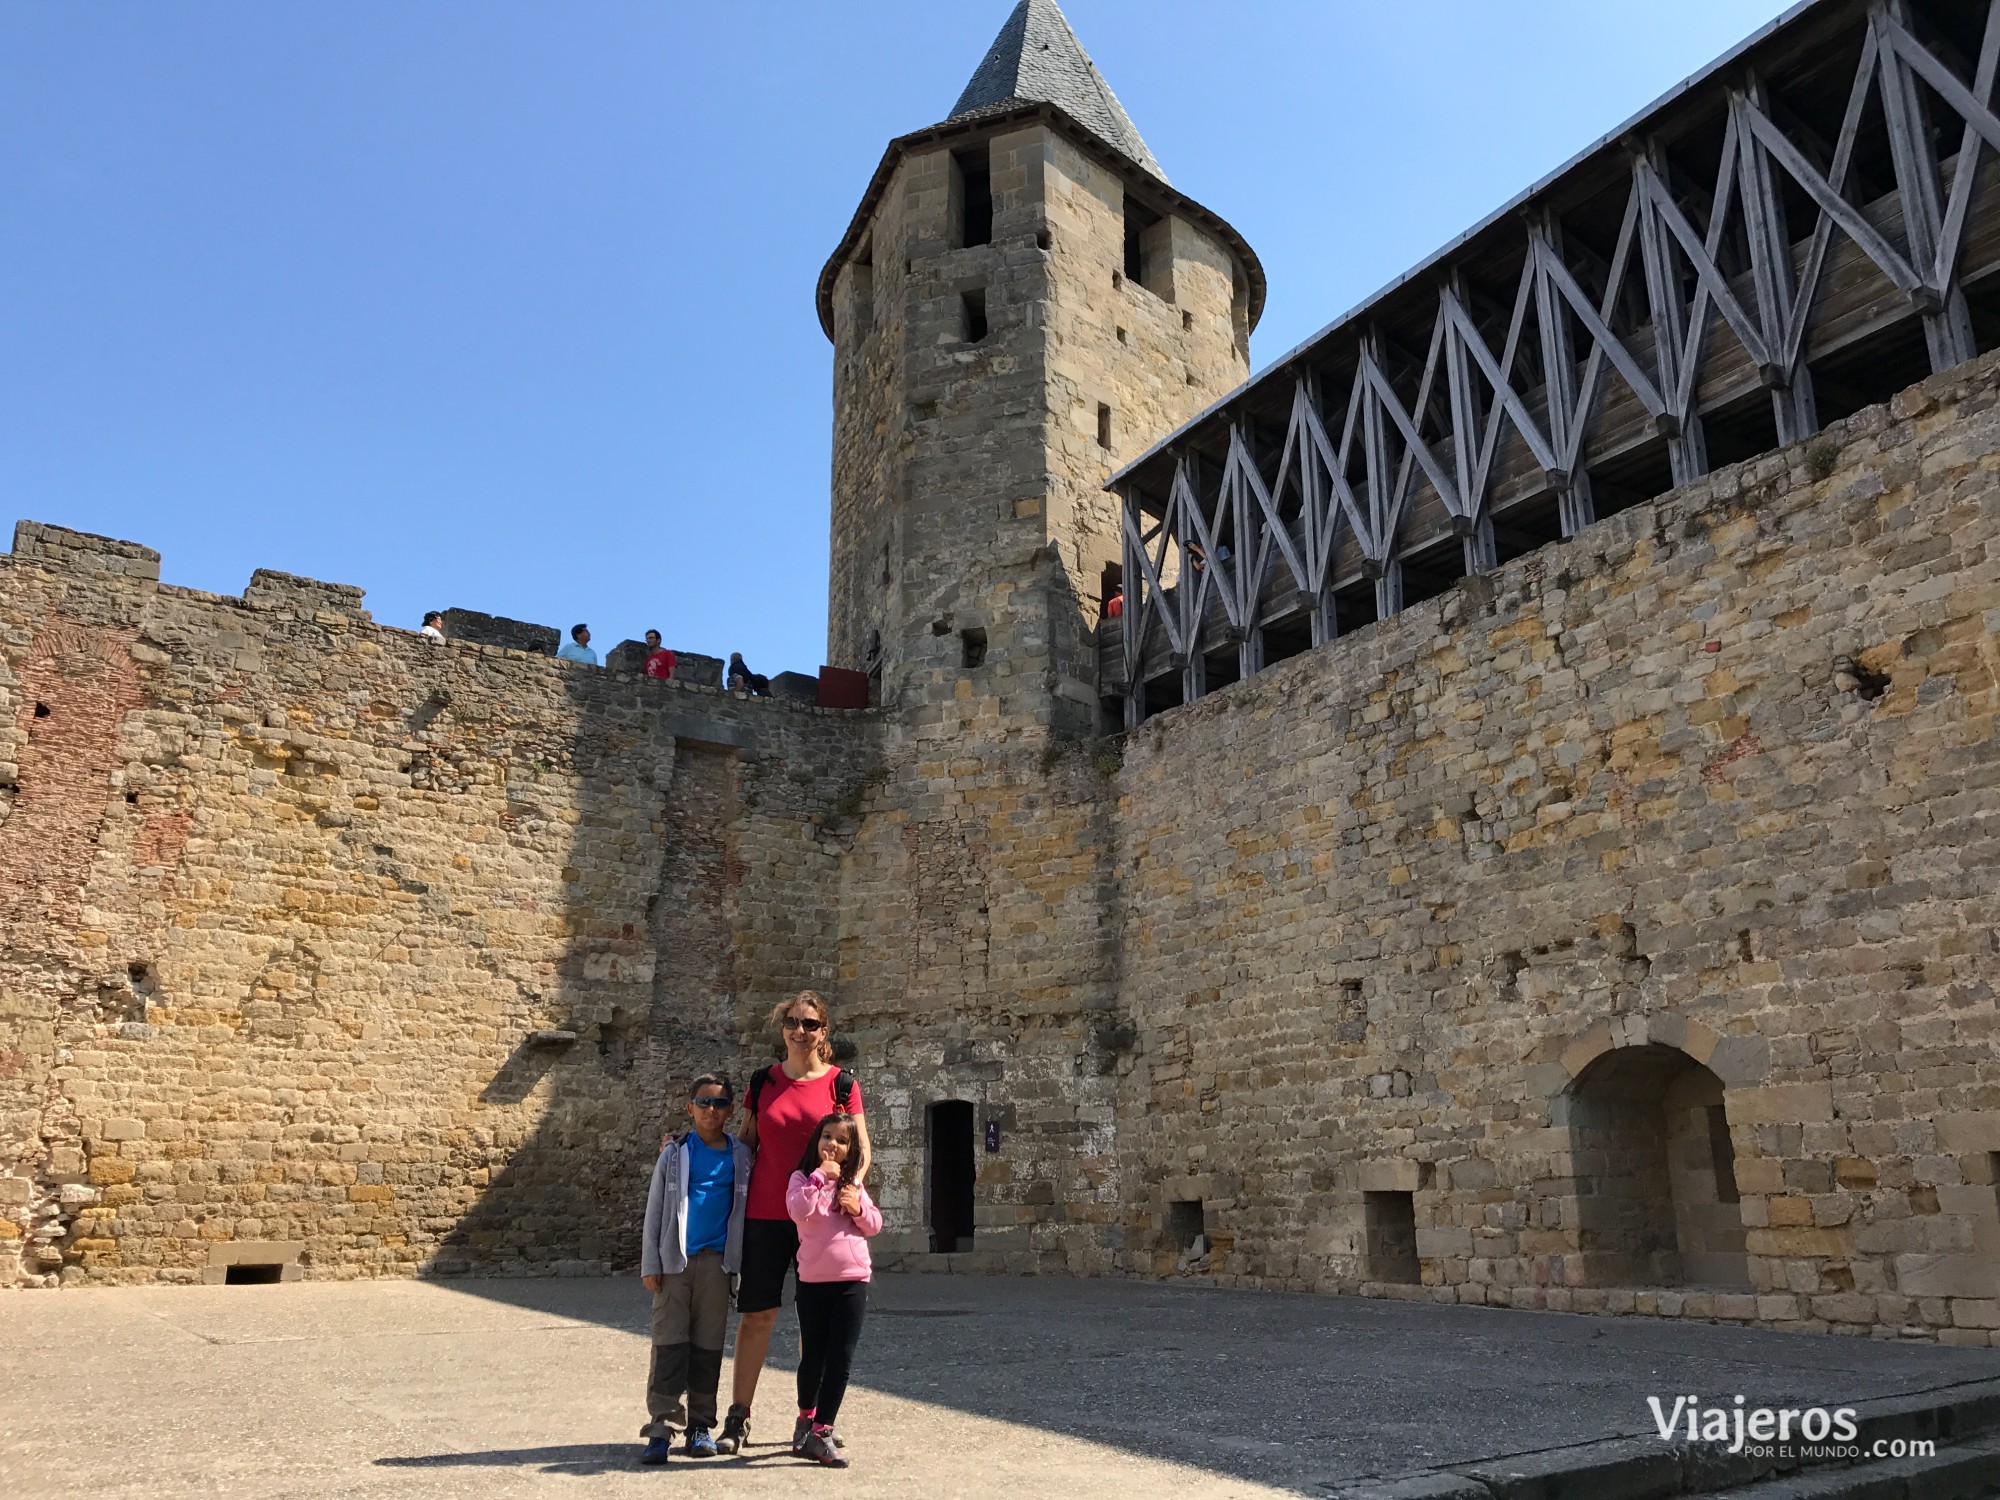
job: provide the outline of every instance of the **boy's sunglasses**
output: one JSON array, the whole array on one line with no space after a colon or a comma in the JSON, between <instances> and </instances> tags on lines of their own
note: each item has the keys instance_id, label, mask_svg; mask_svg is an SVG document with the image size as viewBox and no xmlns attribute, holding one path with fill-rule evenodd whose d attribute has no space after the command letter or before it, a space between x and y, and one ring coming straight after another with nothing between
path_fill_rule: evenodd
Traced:
<instances>
[{"instance_id":1,"label":"boy's sunglasses","mask_svg":"<svg viewBox=\"0 0 2000 1500\"><path fill-rule=\"evenodd\" d=\"M822 1029L826 1023L818 1019L808 1018L785 1017L783 1021L783 1027L788 1030L795 1029L810 1033L816 1032Z\"/></svg>"},{"instance_id":2,"label":"boy's sunglasses","mask_svg":"<svg viewBox=\"0 0 2000 1500\"><path fill-rule=\"evenodd\" d=\"M693 1105L698 1108L721 1109L728 1108L732 1102L728 1096L706 1096L692 1100Z\"/></svg>"}]
</instances>

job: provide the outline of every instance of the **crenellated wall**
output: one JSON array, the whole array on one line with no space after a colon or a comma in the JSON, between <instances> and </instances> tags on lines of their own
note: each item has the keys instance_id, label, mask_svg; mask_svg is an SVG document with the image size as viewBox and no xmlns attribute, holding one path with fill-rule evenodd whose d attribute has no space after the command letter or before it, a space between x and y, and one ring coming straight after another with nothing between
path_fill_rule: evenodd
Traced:
<instances>
[{"instance_id":1,"label":"crenellated wall","mask_svg":"<svg viewBox=\"0 0 2000 1500\"><path fill-rule=\"evenodd\" d=\"M1728 1317L1802 1329L1925 1333L1981 1344L2000 1323L2000 1018L2000 744L2000 356L1943 374L1800 445L1726 469L1145 725L1131 735L1118 785L1122 1006L1140 1038L1117 1116L1130 1270L1255 1284L1553 1308ZM1396 1214L1414 1218L1414 1254L1397 1253Z\"/></svg>"},{"instance_id":2,"label":"crenellated wall","mask_svg":"<svg viewBox=\"0 0 2000 1500\"><path fill-rule=\"evenodd\" d=\"M875 718L727 694L374 626L354 589L260 572L240 600L159 585L157 556L135 546L24 523L0 566L0 1281L62 1274L102 1280L194 1279L236 1261L293 1263L316 1275L625 1265L650 1161L679 1079L765 1051L756 1018L783 993L832 980L835 882L857 792L873 772Z\"/></svg>"}]
</instances>

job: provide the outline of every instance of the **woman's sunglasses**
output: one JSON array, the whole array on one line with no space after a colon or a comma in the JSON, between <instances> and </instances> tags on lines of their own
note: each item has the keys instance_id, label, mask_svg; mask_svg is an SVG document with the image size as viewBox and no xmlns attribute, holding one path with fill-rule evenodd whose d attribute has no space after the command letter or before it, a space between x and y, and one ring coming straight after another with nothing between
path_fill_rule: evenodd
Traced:
<instances>
[{"instance_id":1,"label":"woman's sunglasses","mask_svg":"<svg viewBox=\"0 0 2000 1500\"><path fill-rule=\"evenodd\" d=\"M809 1018L800 1018L787 1016L783 1021L783 1027L788 1030L799 1030L809 1034L817 1032L824 1028L825 1023L819 1019Z\"/></svg>"}]
</instances>

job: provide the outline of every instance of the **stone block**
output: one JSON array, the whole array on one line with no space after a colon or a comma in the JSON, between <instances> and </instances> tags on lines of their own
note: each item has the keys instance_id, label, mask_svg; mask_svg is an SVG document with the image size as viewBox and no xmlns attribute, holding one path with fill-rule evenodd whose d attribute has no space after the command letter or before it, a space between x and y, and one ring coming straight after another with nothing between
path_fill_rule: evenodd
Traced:
<instances>
[{"instance_id":1,"label":"stone block","mask_svg":"<svg viewBox=\"0 0 2000 1500\"><path fill-rule=\"evenodd\" d=\"M1988 1300L2000 1299L2000 1267L1982 1257L1959 1255L1904 1254L1894 1257L1897 1290L1909 1297L1958 1297Z\"/></svg>"},{"instance_id":2,"label":"stone block","mask_svg":"<svg viewBox=\"0 0 2000 1500\"><path fill-rule=\"evenodd\" d=\"M1420 1188L1422 1168L1419 1162L1400 1158L1361 1163L1359 1170L1359 1186L1363 1192L1415 1192Z\"/></svg>"},{"instance_id":3,"label":"stone block","mask_svg":"<svg viewBox=\"0 0 2000 1500\"><path fill-rule=\"evenodd\" d=\"M1933 1121L1940 1147L1947 1152L1964 1153L2000 1151L2000 1111L1976 1111L1941 1114Z\"/></svg>"},{"instance_id":4,"label":"stone block","mask_svg":"<svg viewBox=\"0 0 2000 1500\"><path fill-rule=\"evenodd\" d=\"M1833 1118L1832 1085L1820 1082L1728 1090L1725 1098L1730 1125L1826 1121Z\"/></svg>"},{"instance_id":5,"label":"stone block","mask_svg":"<svg viewBox=\"0 0 2000 1500\"><path fill-rule=\"evenodd\" d=\"M225 1268L237 1265L283 1265L298 1262L306 1245L301 1241L224 1241L209 1246L208 1265L215 1268Z\"/></svg>"}]
</instances>

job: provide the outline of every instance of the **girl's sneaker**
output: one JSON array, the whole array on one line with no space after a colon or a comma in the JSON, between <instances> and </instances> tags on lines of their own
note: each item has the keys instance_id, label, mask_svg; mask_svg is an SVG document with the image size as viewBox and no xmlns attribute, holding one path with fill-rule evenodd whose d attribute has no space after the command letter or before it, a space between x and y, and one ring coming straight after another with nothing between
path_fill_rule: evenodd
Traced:
<instances>
[{"instance_id":1,"label":"girl's sneaker","mask_svg":"<svg viewBox=\"0 0 2000 1500\"><path fill-rule=\"evenodd\" d=\"M740 1405L732 1405L726 1414L722 1430L715 1438L716 1452L735 1455L749 1442L751 1409Z\"/></svg>"},{"instance_id":2,"label":"girl's sneaker","mask_svg":"<svg viewBox=\"0 0 2000 1500\"><path fill-rule=\"evenodd\" d=\"M803 1443L797 1451L798 1456L825 1466L848 1467L849 1459L834 1445L831 1432L809 1431Z\"/></svg>"},{"instance_id":3,"label":"girl's sneaker","mask_svg":"<svg viewBox=\"0 0 2000 1500\"><path fill-rule=\"evenodd\" d=\"M801 1450L813 1424L811 1417L800 1417L795 1420L795 1426L792 1441L792 1450L796 1456ZM837 1431L832 1431L829 1435L834 1448L844 1449L844 1440Z\"/></svg>"}]
</instances>

